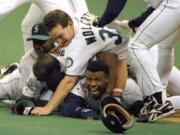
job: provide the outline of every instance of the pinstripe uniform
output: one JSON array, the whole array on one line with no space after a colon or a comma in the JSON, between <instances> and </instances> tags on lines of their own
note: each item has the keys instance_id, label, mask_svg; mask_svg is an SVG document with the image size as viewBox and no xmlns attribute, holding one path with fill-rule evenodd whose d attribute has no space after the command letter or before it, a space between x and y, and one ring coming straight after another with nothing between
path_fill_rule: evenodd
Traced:
<instances>
[{"instance_id":1,"label":"pinstripe uniform","mask_svg":"<svg viewBox=\"0 0 180 135\"><path fill-rule=\"evenodd\" d=\"M139 84L140 84L140 86L144 92L145 96L148 96L153 94L154 93L159 92L164 90L164 88L160 80L160 77L164 82L162 83L167 84L167 77L168 77L171 70L173 64L173 60L174 56L173 51L174 44L180 34L180 1L178 0L163 0L162 2L156 9L145 21L139 28L135 35L131 40L129 44L130 53L133 59L133 63L132 66L134 66ZM149 54L149 50L154 44L158 44L159 50L158 49L159 53L158 63L157 68L158 66L158 70L157 72L156 65L152 59L150 52Z\"/></svg>"},{"instance_id":2,"label":"pinstripe uniform","mask_svg":"<svg viewBox=\"0 0 180 135\"><path fill-rule=\"evenodd\" d=\"M32 66L35 61L36 61L37 55L33 50L31 50L23 56L20 63L20 67L0 80L0 98L1 100L5 99L14 100L22 96L22 87L25 85L26 81L32 70Z\"/></svg>"}]
</instances>

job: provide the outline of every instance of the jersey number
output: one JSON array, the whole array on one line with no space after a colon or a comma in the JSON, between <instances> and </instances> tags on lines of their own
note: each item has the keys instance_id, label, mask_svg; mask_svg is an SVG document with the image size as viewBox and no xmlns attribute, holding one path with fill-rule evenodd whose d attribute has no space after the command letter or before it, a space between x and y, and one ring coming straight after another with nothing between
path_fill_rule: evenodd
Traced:
<instances>
[{"instance_id":1,"label":"jersey number","mask_svg":"<svg viewBox=\"0 0 180 135\"><path fill-rule=\"evenodd\" d=\"M116 38L115 43L115 45L119 45L122 41L122 37L117 33L113 33L113 32L107 30L101 29L100 31L99 29L99 34L102 40L105 41L106 36L105 38L106 34L109 38Z\"/></svg>"}]
</instances>

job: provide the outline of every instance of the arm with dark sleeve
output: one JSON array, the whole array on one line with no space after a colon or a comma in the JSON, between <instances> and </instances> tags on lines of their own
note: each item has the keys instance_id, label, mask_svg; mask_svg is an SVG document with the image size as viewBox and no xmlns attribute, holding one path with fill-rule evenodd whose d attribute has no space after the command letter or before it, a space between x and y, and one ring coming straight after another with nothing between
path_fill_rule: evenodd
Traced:
<instances>
[{"instance_id":1,"label":"arm with dark sleeve","mask_svg":"<svg viewBox=\"0 0 180 135\"><path fill-rule=\"evenodd\" d=\"M133 29L133 30L141 25L146 19L146 18L156 9L152 7L148 7L148 9L139 16L129 21L128 26L129 24L129 27Z\"/></svg>"},{"instance_id":2,"label":"arm with dark sleeve","mask_svg":"<svg viewBox=\"0 0 180 135\"><path fill-rule=\"evenodd\" d=\"M112 22L120 13L124 7L127 1L128 0L108 0L108 2L105 10L103 14L98 21L97 24L99 27L102 27Z\"/></svg>"}]
</instances>

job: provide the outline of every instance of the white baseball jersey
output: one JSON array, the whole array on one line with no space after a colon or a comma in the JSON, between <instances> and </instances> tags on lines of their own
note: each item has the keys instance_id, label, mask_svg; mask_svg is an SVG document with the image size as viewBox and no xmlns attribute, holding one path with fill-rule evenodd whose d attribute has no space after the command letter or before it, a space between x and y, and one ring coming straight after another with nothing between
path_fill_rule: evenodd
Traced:
<instances>
[{"instance_id":1,"label":"white baseball jersey","mask_svg":"<svg viewBox=\"0 0 180 135\"><path fill-rule=\"evenodd\" d=\"M28 97L32 97L37 98L40 96L42 97L43 100L44 96L46 96L50 97L51 95L52 97L52 93L50 93L50 96L48 96L48 94L47 92L46 95L42 96L41 96L41 92L44 87L46 87L46 82L42 82L37 80L32 71L32 65L30 71L31 71L30 74L25 76L26 80L26 84L25 82L23 87L22 94ZM82 83L84 82L82 78L81 81L80 79L76 85L75 85L71 91L72 93L81 97L84 97L84 92L82 88ZM66 63L64 58L65 52L64 48L61 48L60 53L59 51L58 58L57 55L51 55L56 58L56 56L60 62L61 66L62 69L63 67L63 70L67 70L65 68L65 63Z\"/></svg>"},{"instance_id":2,"label":"white baseball jersey","mask_svg":"<svg viewBox=\"0 0 180 135\"><path fill-rule=\"evenodd\" d=\"M107 28L108 27L101 28L97 28L90 25L89 21L88 14L85 14L82 16L78 14L76 19L75 17L73 20L75 28L75 36L71 43L66 47L65 48L66 71L67 76L68 75L82 75L85 71L88 61L94 56L98 53L101 52L108 51L117 54L120 61L121 60L126 59L127 55L128 55L127 44L128 40L125 38L119 35L119 34L116 30Z\"/></svg>"},{"instance_id":3,"label":"white baseball jersey","mask_svg":"<svg viewBox=\"0 0 180 135\"><path fill-rule=\"evenodd\" d=\"M31 50L23 56L21 60L19 69L18 69L14 71L10 74L9 74L2 79L0 79L0 99L17 99L22 96L22 88L26 83L26 81L28 77L32 71L32 66L34 62L35 62L37 58L37 54L35 53L33 49Z\"/></svg>"},{"instance_id":4,"label":"white baseball jersey","mask_svg":"<svg viewBox=\"0 0 180 135\"><path fill-rule=\"evenodd\" d=\"M25 40L31 36L31 30L34 25L43 21L43 19L44 15L53 10L58 9L64 10L66 12L70 15L73 16L78 11L83 12L87 12L88 10L87 5L85 0L0 0L0 20L6 16L18 7L25 4L30 3L32 3L30 7L28 12L24 18L22 22L21 28L23 33L24 44L25 52L32 48L32 43L31 41L27 41Z\"/></svg>"},{"instance_id":5,"label":"white baseball jersey","mask_svg":"<svg viewBox=\"0 0 180 135\"><path fill-rule=\"evenodd\" d=\"M22 91L23 95L27 96L28 97L33 97L38 98L40 95L41 91L45 86L46 88L46 82L44 82L38 81L33 73L32 68L33 65L36 61L38 56L37 55L34 51L33 48L31 52L30 50L30 55L26 56L25 54L26 57L22 57L24 58L23 61L24 61L23 63L21 59L22 67L22 69L20 65L21 70L19 71L23 70L25 72L22 72L22 76L23 76L22 81L26 81L25 82L24 84L23 82ZM59 61L63 61L63 55L62 51L60 51L59 56ZM56 57L56 55L51 55L54 57ZM25 62L26 58L28 63ZM24 80L23 79L24 77L26 79ZM30 58L30 59L28 58L29 56ZM27 66L24 65L29 65Z\"/></svg>"},{"instance_id":6,"label":"white baseball jersey","mask_svg":"<svg viewBox=\"0 0 180 135\"><path fill-rule=\"evenodd\" d=\"M19 69L20 75L21 73L20 84L21 88L25 85L26 81L27 80L29 75L31 74L32 70L32 66L35 62L36 61L38 56L34 50L35 49L32 49L29 51L24 55L22 57L20 61L20 65Z\"/></svg>"}]
</instances>

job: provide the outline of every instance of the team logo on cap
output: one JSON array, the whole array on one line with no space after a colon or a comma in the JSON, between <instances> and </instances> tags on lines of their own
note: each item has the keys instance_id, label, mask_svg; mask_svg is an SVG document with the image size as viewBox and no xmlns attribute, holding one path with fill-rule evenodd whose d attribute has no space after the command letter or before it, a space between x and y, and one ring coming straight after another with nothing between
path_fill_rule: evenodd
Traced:
<instances>
[{"instance_id":1,"label":"team logo on cap","mask_svg":"<svg viewBox=\"0 0 180 135\"><path fill-rule=\"evenodd\" d=\"M34 28L34 33L37 33L39 30L39 25L35 25Z\"/></svg>"}]
</instances>

